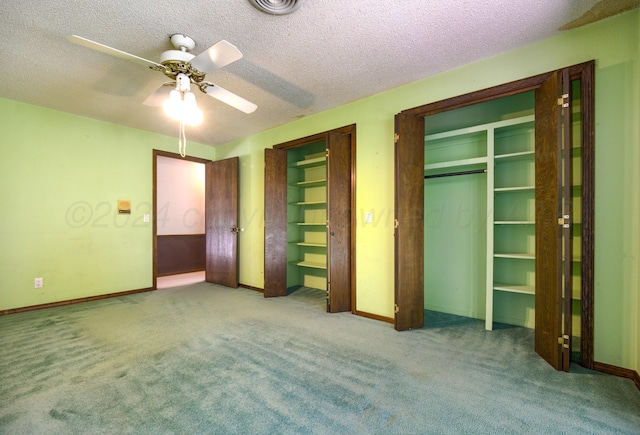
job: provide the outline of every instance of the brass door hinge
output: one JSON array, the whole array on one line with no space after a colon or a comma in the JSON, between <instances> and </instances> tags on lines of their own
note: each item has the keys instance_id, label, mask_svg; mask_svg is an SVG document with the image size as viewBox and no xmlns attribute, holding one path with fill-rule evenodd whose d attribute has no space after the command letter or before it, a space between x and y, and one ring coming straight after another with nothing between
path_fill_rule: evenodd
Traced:
<instances>
[{"instance_id":1,"label":"brass door hinge","mask_svg":"<svg viewBox=\"0 0 640 435\"><path fill-rule=\"evenodd\" d=\"M562 227L564 228L569 228L570 226L570 215L563 215L563 216L558 218L558 225L564 226Z\"/></svg>"},{"instance_id":2,"label":"brass door hinge","mask_svg":"<svg viewBox=\"0 0 640 435\"><path fill-rule=\"evenodd\" d=\"M399 226L399 224L398 219L394 219L394 227L396 230Z\"/></svg>"},{"instance_id":3,"label":"brass door hinge","mask_svg":"<svg viewBox=\"0 0 640 435\"><path fill-rule=\"evenodd\" d=\"M558 98L557 103L558 105L563 107L564 108L569 107L569 101L568 103L569 94L563 94L561 98Z\"/></svg>"},{"instance_id":4,"label":"brass door hinge","mask_svg":"<svg viewBox=\"0 0 640 435\"><path fill-rule=\"evenodd\" d=\"M569 347L569 335L565 334L559 337L558 338L558 344L563 346L563 348L568 349Z\"/></svg>"},{"instance_id":5,"label":"brass door hinge","mask_svg":"<svg viewBox=\"0 0 640 435\"><path fill-rule=\"evenodd\" d=\"M399 134L398 133L394 133L394 144L398 142L400 138Z\"/></svg>"},{"instance_id":6,"label":"brass door hinge","mask_svg":"<svg viewBox=\"0 0 640 435\"><path fill-rule=\"evenodd\" d=\"M399 306L396 304L394 304L394 314L398 314L399 312Z\"/></svg>"}]
</instances>

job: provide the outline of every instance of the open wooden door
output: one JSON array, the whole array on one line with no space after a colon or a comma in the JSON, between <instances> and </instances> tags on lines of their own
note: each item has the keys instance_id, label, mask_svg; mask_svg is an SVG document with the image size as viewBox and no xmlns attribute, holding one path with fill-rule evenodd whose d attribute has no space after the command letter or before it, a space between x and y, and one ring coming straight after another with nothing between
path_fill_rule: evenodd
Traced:
<instances>
[{"instance_id":1,"label":"open wooden door","mask_svg":"<svg viewBox=\"0 0 640 435\"><path fill-rule=\"evenodd\" d=\"M287 180L287 151L283 149L265 149L265 194L264 217L265 221L264 232L265 255L264 276L264 297L287 296Z\"/></svg>"},{"instance_id":2,"label":"open wooden door","mask_svg":"<svg viewBox=\"0 0 640 435\"><path fill-rule=\"evenodd\" d=\"M552 366L557 369L562 368L561 354L561 346L558 342L561 332L560 286L559 287L560 261L559 252L560 229L558 221L561 198L559 188L560 181L558 143L560 123L560 111L557 103L560 93L561 77L554 71L535 94L535 183L535 238L536 242L535 255L536 260L535 275L535 351Z\"/></svg>"},{"instance_id":3,"label":"open wooden door","mask_svg":"<svg viewBox=\"0 0 640 435\"><path fill-rule=\"evenodd\" d=\"M395 279L395 329L399 331L424 326L424 117L400 113L396 115L395 168Z\"/></svg>"},{"instance_id":4,"label":"open wooden door","mask_svg":"<svg viewBox=\"0 0 640 435\"><path fill-rule=\"evenodd\" d=\"M351 307L351 192L351 137L345 134L330 132L327 139L327 208L328 212L327 223L327 254L328 258L327 295L327 311L332 313L350 311Z\"/></svg>"},{"instance_id":5,"label":"open wooden door","mask_svg":"<svg viewBox=\"0 0 640 435\"><path fill-rule=\"evenodd\" d=\"M206 260L206 281L212 283L234 288L238 288L238 231L239 157L206 163L205 204Z\"/></svg>"},{"instance_id":6,"label":"open wooden door","mask_svg":"<svg viewBox=\"0 0 640 435\"><path fill-rule=\"evenodd\" d=\"M572 318L572 192L572 135L571 82L568 68L552 73L536 92L536 273L535 326L535 351L557 370L569 371L571 356Z\"/></svg>"}]
</instances>

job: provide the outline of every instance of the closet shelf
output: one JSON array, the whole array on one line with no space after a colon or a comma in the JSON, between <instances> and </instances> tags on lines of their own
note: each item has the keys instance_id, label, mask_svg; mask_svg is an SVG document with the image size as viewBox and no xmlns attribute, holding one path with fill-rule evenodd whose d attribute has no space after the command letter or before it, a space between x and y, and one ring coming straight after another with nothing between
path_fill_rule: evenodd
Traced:
<instances>
[{"instance_id":1,"label":"closet shelf","mask_svg":"<svg viewBox=\"0 0 640 435\"><path fill-rule=\"evenodd\" d=\"M292 242L290 243L294 243L299 246L310 247L325 248L327 247L326 243L319 243L299 242Z\"/></svg>"},{"instance_id":2,"label":"closet shelf","mask_svg":"<svg viewBox=\"0 0 640 435\"><path fill-rule=\"evenodd\" d=\"M495 221L494 224L497 225L535 225L535 221Z\"/></svg>"},{"instance_id":3,"label":"closet shelf","mask_svg":"<svg viewBox=\"0 0 640 435\"><path fill-rule=\"evenodd\" d=\"M498 187L494 188L494 192L509 192L528 191L533 191L535 190L535 186L516 186L514 187Z\"/></svg>"},{"instance_id":4,"label":"closet shelf","mask_svg":"<svg viewBox=\"0 0 640 435\"><path fill-rule=\"evenodd\" d=\"M297 161L290 165L290 167L309 167L325 165L326 163L326 158L324 155L321 157L311 158L303 160Z\"/></svg>"},{"instance_id":5,"label":"closet shelf","mask_svg":"<svg viewBox=\"0 0 640 435\"><path fill-rule=\"evenodd\" d=\"M507 292L524 294L535 295L535 287L528 285L515 285L499 283L494 283L493 288L494 290Z\"/></svg>"},{"instance_id":6,"label":"closet shelf","mask_svg":"<svg viewBox=\"0 0 640 435\"><path fill-rule=\"evenodd\" d=\"M297 262L292 262L291 264L301 267L304 267L318 269L327 269L326 263L315 262L307 261L301 261Z\"/></svg>"},{"instance_id":7,"label":"closet shelf","mask_svg":"<svg viewBox=\"0 0 640 435\"><path fill-rule=\"evenodd\" d=\"M296 224L300 226L324 226L327 224L324 222L297 222Z\"/></svg>"},{"instance_id":8,"label":"closet shelf","mask_svg":"<svg viewBox=\"0 0 640 435\"><path fill-rule=\"evenodd\" d=\"M302 202L297 202L289 203L292 205L306 206L319 205L326 205L326 201L300 201Z\"/></svg>"},{"instance_id":9,"label":"closet shelf","mask_svg":"<svg viewBox=\"0 0 640 435\"><path fill-rule=\"evenodd\" d=\"M501 162L506 161L529 160L533 160L535 156L535 151L526 151L522 152L503 154L496 154L494 157L495 160Z\"/></svg>"},{"instance_id":10,"label":"closet shelf","mask_svg":"<svg viewBox=\"0 0 640 435\"><path fill-rule=\"evenodd\" d=\"M531 259L531 260L535 259L535 254L527 253L494 253L494 257L501 258L522 259Z\"/></svg>"},{"instance_id":11,"label":"closet shelf","mask_svg":"<svg viewBox=\"0 0 640 435\"><path fill-rule=\"evenodd\" d=\"M486 164L488 160L487 157L477 157L473 158L457 160L441 162L425 164L424 167L424 171L431 170L449 168L459 167L463 167L473 165Z\"/></svg>"},{"instance_id":12,"label":"closet shelf","mask_svg":"<svg viewBox=\"0 0 640 435\"><path fill-rule=\"evenodd\" d=\"M318 179L320 180L300 181L290 185L293 187L299 187L303 188L314 187L318 187L326 185L326 179Z\"/></svg>"}]
</instances>

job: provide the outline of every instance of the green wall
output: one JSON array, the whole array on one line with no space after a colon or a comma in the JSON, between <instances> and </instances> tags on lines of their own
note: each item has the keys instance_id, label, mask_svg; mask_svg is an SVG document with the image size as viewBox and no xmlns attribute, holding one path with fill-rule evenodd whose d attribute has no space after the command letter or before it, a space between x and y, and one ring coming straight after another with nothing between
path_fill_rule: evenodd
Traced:
<instances>
[{"instance_id":1,"label":"green wall","mask_svg":"<svg viewBox=\"0 0 640 435\"><path fill-rule=\"evenodd\" d=\"M0 251L0 310L41 304L103 294L152 287L152 223L143 223L143 214L152 212L152 149L177 152L177 139L7 100L0 100L0 118L2 122L2 156L0 160L0 176L2 181L0 223L2 230L2 247ZM188 143L189 154L212 158L215 151L210 147ZM117 199L131 200L132 215L117 215ZM44 288L34 289L34 277L44 277Z\"/></svg>"},{"instance_id":2,"label":"green wall","mask_svg":"<svg viewBox=\"0 0 640 435\"><path fill-rule=\"evenodd\" d=\"M640 309L638 275L639 183L638 179L639 103L639 11L635 10L592 25L574 30L524 48L472 64L276 128L216 149L216 158L239 156L241 161L241 190L242 226L246 230L241 235L240 282L260 288L263 284L263 209L264 149L279 143L353 123L357 124L356 205L356 297L358 310L393 318L393 154L394 115L402 110L594 59L596 64L596 160L595 357L597 361L638 370L640 357L638 313ZM373 211L373 223L363 223L365 211Z\"/></svg>"},{"instance_id":3,"label":"green wall","mask_svg":"<svg viewBox=\"0 0 640 435\"><path fill-rule=\"evenodd\" d=\"M596 157L595 360L640 371L639 278L638 274L639 186L638 172L640 128L639 51L639 14L636 10L512 52L469 65L273 129L215 149L189 143L188 154L208 158L241 157L240 282L255 287L263 287L263 257L264 147L353 123L357 124L356 203L356 293L358 310L393 318L393 133L393 116L402 110L596 58ZM0 99L3 141L0 168L4 209L0 215L2 246L0 253L0 310L152 286L152 225L141 223L141 214L149 212L152 196L152 148L176 152L177 139ZM132 200L133 215L117 216L115 209L117 199ZM33 289L33 278L44 277L44 289ZM364 212L373 211L373 222L364 224Z\"/></svg>"}]
</instances>

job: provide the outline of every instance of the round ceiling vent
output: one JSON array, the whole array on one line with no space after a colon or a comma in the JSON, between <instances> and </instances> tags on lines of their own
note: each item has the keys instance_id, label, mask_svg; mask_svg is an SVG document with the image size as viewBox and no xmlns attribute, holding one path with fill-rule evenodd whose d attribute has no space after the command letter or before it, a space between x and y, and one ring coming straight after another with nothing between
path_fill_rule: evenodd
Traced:
<instances>
[{"instance_id":1,"label":"round ceiling vent","mask_svg":"<svg viewBox=\"0 0 640 435\"><path fill-rule=\"evenodd\" d=\"M301 4L304 0L249 0L252 5L258 9L266 13L276 15L282 15L291 13L298 9Z\"/></svg>"}]
</instances>

